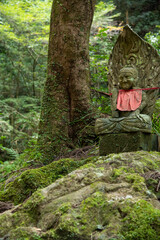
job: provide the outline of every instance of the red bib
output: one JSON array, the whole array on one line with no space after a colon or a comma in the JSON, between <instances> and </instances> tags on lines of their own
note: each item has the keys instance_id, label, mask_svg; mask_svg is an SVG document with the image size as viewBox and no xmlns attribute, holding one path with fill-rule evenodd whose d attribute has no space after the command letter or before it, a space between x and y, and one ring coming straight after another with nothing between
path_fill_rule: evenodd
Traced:
<instances>
[{"instance_id":1,"label":"red bib","mask_svg":"<svg viewBox=\"0 0 160 240\"><path fill-rule=\"evenodd\" d=\"M133 90L119 90L117 101L117 109L121 111L133 111L137 109L141 104L142 98L142 90L137 90L131 89Z\"/></svg>"}]
</instances>

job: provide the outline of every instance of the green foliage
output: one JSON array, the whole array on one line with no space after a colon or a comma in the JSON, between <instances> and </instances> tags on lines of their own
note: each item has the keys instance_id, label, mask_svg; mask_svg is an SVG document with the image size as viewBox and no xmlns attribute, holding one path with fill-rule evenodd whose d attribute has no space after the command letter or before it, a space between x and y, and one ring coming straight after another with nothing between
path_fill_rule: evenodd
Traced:
<instances>
[{"instance_id":1,"label":"green foliage","mask_svg":"<svg viewBox=\"0 0 160 240\"><path fill-rule=\"evenodd\" d=\"M157 32L158 33L149 32L145 35L145 39L157 50L160 55L160 25L158 25L156 26Z\"/></svg>"},{"instance_id":2,"label":"green foliage","mask_svg":"<svg viewBox=\"0 0 160 240\"><path fill-rule=\"evenodd\" d=\"M1 162L8 160L10 160L11 161L16 159L17 157L17 153L12 149L7 148L3 147L0 146L0 162L3 161Z\"/></svg>"},{"instance_id":3,"label":"green foliage","mask_svg":"<svg viewBox=\"0 0 160 240\"><path fill-rule=\"evenodd\" d=\"M31 138L36 139L38 127L40 107L40 100L42 93L43 84L45 79L46 71L47 54L49 30L49 21L51 4L52 0L40 1L37 0L21 1L10 0L12 1L0 1L0 68L2 69L1 73L0 86L1 98L0 105L1 116L0 125L0 137L4 136L3 141L1 138L0 142L4 147L16 149L18 152L22 152L26 147Z\"/></svg>"},{"instance_id":4,"label":"green foliage","mask_svg":"<svg viewBox=\"0 0 160 240\"><path fill-rule=\"evenodd\" d=\"M153 133L155 133L159 135L160 137L160 114L155 114L154 112L152 120L152 129Z\"/></svg>"},{"instance_id":5,"label":"green foliage","mask_svg":"<svg viewBox=\"0 0 160 240\"><path fill-rule=\"evenodd\" d=\"M110 111L110 103L108 98L98 93L98 91L102 91L106 92L108 91L107 84L107 76L108 70L107 65L112 48L115 42L117 37L116 35L112 33L112 30L120 31L119 30L118 28L109 26L111 21L113 21L114 16L115 17L112 13L115 8L115 7L112 2L105 3L101 1L96 6L96 8L92 26L90 40L90 65L92 85L92 100L95 107L99 109L101 112L105 113L109 113Z\"/></svg>"},{"instance_id":6,"label":"green foliage","mask_svg":"<svg viewBox=\"0 0 160 240\"><path fill-rule=\"evenodd\" d=\"M155 133L159 135L160 137L160 99L158 99L156 103L155 110L153 114L152 123L152 129L153 133Z\"/></svg>"},{"instance_id":7,"label":"green foliage","mask_svg":"<svg viewBox=\"0 0 160 240\"><path fill-rule=\"evenodd\" d=\"M4 162L0 161L0 183L7 179L11 174L11 173L16 172L22 168L24 168L28 166L29 164L21 157L16 156L16 159L13 161L11 161L11 159L6 160L6 158ZM10 149L9 149L10 151L12 150ZM15 155L15 152L14 153ZM3 159L4 161L4 158Z\"/></svg>"},{"instance_id":8,"label":"green foliage","mask_svg":"<svg viewBox=\"0 0 160 240\"><path fill-rule=\"evenodd\" d=\"M24 151L19 157L19 159L22 159L30 165L30 164L32 165L36 165L38 163L42 164L43 166L42 155L39 151L39 148L37 144L37 140L36 138L34 139L35 138L31 139L28 143L27 147Z\"/></svg>"},{"instance_id":9,"label":"green foliage","mask_svg":"<svg viewBox=\"0 0 160 240\"><path fill-rule=\"evenodd\" d=\"M112 1L108 1L107 3L102 1L98 2L100 3L97 3L95 11L94 16L92 27L93 29L101 27L106 28L106 24L109 24L111 20L112 21L114 20L112 19L119 16L119 14L117 14L113 15L112 13L115 8L115 6Z\"/></svg>"},{"instance_id":10,"label":"green foliage","mask_svg":"<svg viewBox=\"0 0 160 240\"><path fill-rule=\"evenodd\" d=\"M11 0L8 5L8 1L1 3L0 4L0 66L2 70L1 75L0 92L1 90L1 99L9 96L12 97L17 97L21 95L36 96L38 97L41 96L41 89L44 81L45 75L47 50L49 30L49 17L50 13L51 1L50 0L46 1L19 1Z\"/></svg>"},{"instance_id":11,"label":"green foliage","mask_svg":"<svg viewBox=\"0 0 160 240\"><path fill-rule=\"evenodd\" d=\"M0 108L3 113L1 114L0 121L0 142L4 147L16 149L19 153L23 151L26 147L27 146L30 139L36 139L37 137L38 124L39 120L40 105L40 101L35 98L28 97L22 96L24 97L14 98L9 98L2 100L0 100Z\"/></svg>"},{"instance_id":12,"label":"green foliage","mask_svg":"<svg viewBox=\"0 0 160 240\"><path fill-rule=\"evenodd\" d=\"M159 15L160 8L159 1L157 0L140 0L142 1L134 0L122 0L124 1L118 0L113 0L113 1L116 6L116 11L120 12L122 14L116 19L121 22L126 23L126 15L128 10L128 17L129 23L134 30L143 37L148 31L156 32L155 25L159 24L160 18L160 13Z\"/></svg>"}]
</instances>

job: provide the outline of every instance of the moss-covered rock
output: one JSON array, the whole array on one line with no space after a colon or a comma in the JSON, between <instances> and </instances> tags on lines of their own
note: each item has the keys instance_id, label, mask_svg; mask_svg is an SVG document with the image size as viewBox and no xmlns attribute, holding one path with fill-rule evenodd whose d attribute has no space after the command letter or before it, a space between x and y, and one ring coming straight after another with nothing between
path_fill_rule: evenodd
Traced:
<instances>
[{"instance_id":1,"label":"moss-covered rock","mask_svg":"<svg viewBox=\"0 0 160 240\"><path fill-rule=\"evenodd\" d=\"M123 222L122 233L126 240L143 239L156 240L154 239L159 240L160 238L160 212L159 210L154 208L151 204L144 200L139 200L139 201L133 204L132 205L128 204L124 206L122 211L125 213L126 217L124 217Z\"/></svg>"},{"instance_id":2,"label":"moss-covered rock","mask_svg":"<svg viewBox=\"0 0 160 240\"><path fill-rule=\"evenodd\" d=\"M73 171L66 176L57 180L50 185L33 193L29 199L20 205L0 215L0 237L4 237L7 233L10 240L24 239L69 240L107 240L111 239L128 240L160 240L160 204L153 189L148 188L146 176L152 171L160 171L160 154L155 152L135 152L131 153L114 154L103 157L96 157L92 159L86 160L87 164Z\"/></svg>"},{"instance_id":3,"label":"moss-covered rock","mask_svg":"<svg viewBox=\"0 0 160 240\"><path fill-rule=\"evenodd\" d=\"M81 160L77 161L73 159L68 158L53 162L50 164L46 166L40 168L27 170L25 171L19 176L15 178L15 177L10 181L6 181L6 184L1 184L0 191L0 201L11 201L15 204L18 204L22 202L38 189L41 188L45 187L49 185L55 181L55 180L64 176L78 167L83 165L88 162L95 161L95 160L94 156L90 158L85 160Z\"/></svg>"},{"instance_id":4,"label":"moss-covered rock","mask_svg":"<svg viewBox=\"0 0 160 240\"><path fill-rule=\"evenodd\" d=\"M42 238L40 237L41 233L41 229L40 229L33 227L18 227L18 228L11 230L9 235L9 239L20 240L41 240Z\"/></svg>"}]
</instances>

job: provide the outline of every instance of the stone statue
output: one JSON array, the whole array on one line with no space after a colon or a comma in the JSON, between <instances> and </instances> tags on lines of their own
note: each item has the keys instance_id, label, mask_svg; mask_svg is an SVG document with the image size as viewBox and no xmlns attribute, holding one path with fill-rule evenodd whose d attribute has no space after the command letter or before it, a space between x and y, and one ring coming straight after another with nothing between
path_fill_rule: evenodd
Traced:
<instances>
[{"instance_id":1,"label":"stone statue","mask_svg":"<svg viewBox=\"0 0 160 240\"><path fill-rule=\"evenodd\" d=\"M113 49L112 54L109 61L109 89L112 94L111 101L112 118L100 118L96 120L95 131L97 135L112 133L141 132L147 133L151 133L152 127L152 123L151 118L154 108L155 103L158 93L158 89L152 89L160 85L160 58L158 54L154 48L149 44L143 40L135 33L131 29L127 24L123 30L118 39Z\"/></svg>"}]
</instances>

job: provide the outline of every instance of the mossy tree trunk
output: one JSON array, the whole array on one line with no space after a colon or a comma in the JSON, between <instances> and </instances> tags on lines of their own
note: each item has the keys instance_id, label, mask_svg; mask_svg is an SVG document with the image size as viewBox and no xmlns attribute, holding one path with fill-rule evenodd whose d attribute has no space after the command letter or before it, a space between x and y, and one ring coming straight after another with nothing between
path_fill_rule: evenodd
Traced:
<instances>
[{"instance_id":1,"label":"mossy tree trunk","mask_svg":"<svg viewBox=\"0 0 160 240\"><path fill-rule=\"evenodd\" d=\"M94 9L96 0L54 0L53 3L51 17L48 62L48 74L46 84L45 84L40 123L39 142L41 150L50 161L54 156L64 152L77 140L79 131L84 128L91 118L90 97L90 86L89 63L89 39L90 29L93 17Z\"/></svg>"}]
</instances>

